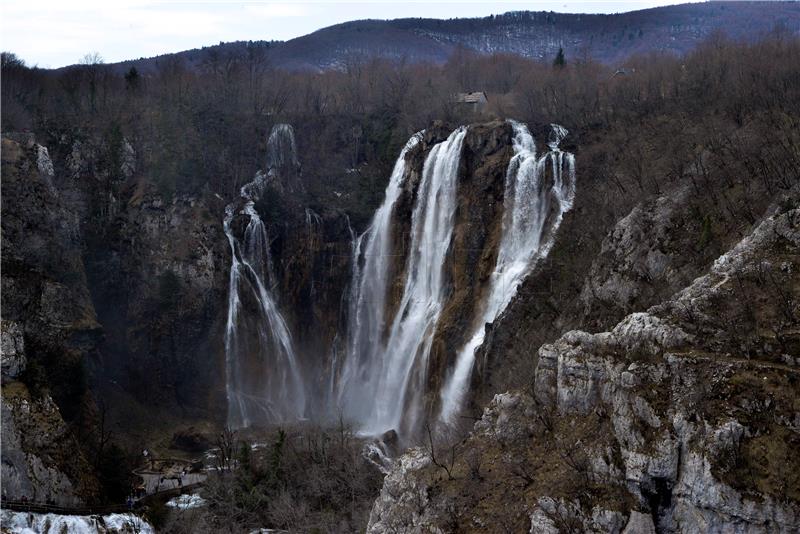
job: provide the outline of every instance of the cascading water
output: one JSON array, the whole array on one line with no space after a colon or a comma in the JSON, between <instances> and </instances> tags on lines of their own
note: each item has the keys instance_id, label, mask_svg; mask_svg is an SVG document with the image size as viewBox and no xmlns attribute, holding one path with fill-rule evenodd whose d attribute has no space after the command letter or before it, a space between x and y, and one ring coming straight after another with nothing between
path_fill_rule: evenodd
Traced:
<instances>
[{"instance_id":1,"label":"cascading water","mask_svg":"<svg viewBox=\"0 0 800 534\"><path fill-rule=\"evenodd\" d=\"M266 167L268 176L281 177L284 181L283 186L289 185L288 189L292 190L295 184L300 185L300 183L292 179L297 173L300 167L299 161L297 157L297 153L294 132L292 126L287 124L276 124L272 129L267 141L267 156Z\"/></svg>"},{"instance_id":2,"label":"cascading water","mask_svg":"<svg viewBox=\"0 0 800 534\"><path fill-rule=\"evenodd\" d=\"M356 238L351 229L353 268L347 299L347 338L340 351L338 334L331 351L330 376L325 378L321 399L330 399L329 417L336 410L366 434L376 434L392 428L407 436L419 428L426 394L428 361L440 316L449 298L444 266L455 228L458 172L467 127L460 127L428 151L414 198L410 224L410 247L403 267L396 265L394 210L403 193L407 173L406 156L422 141L422 131L411 137L399 156L386 189L386 197L365 232ZM232 252L228 320L225 338L229 421L232 426L293 421L307 416L307 390L287 326L276 305L267 231L254 207L268 183L291 192L293 183L286 179L298 170L291 128L281 124L273 129L268 142L267 173L259 173L254 181L241 188L241 199L227 207L224 226ZM513 122L513 155L506 172L502 231L494 270L471 335L457 355L456 362L441 391L441 419L449 423L458 412L468 389L477 348L484 342L486 323L494 322L504 310L537 260L547 254L564 213L571 208L575 189L574 156L559 149L559 144L568 131L554 124L548 143L550 151L537 159L532 136L525 125ZM314 251L321 218L306 209L307 248ZM390 279L397 270L402 272L402 292L395 301L389 288L401 286ZM244 232L234 230L245 223Z\"/></svg>"},{"instance_id":3,"label":"cascading water","mask_svg":"<svg viewBox=\"0 0 800 534\"><path fill-rule=\"evenodd\" d=\"M345 413L359 422L366 433L376 433L389 429L413 428L421 410L428 356L445 295L443 266L453 231L458 169L466 128L462 127L453 132L445 142L435 145L426 158L411 220L411 246L406 266L402 297L388 333L384 339L388 275L391 259L391 213L397 200L405 171L405 153L419 141L419 135L412 137L395 166L384 203L378 211L371 226L356 242L354 254L355 260L353 306L351 313L350 343L347 362L343 372L340 392ZM357 266L363 256L363 266Z\"/></svg>"},{"instance_id":4,"label":"cascading water","mask_svg":"<svg viewBox=\"0 0 800 534\"><path fill-rule=\"evenodd\" d=\"M428 358L438 319L444 303L444 263L453 232L458 168L463 144L467 129L463 126L453 132L446 141L433 147L425 161L416 204L412 213L410 256L408 260L403 295L389 334L384 359L384 371L380 376L370 427L375 430L395 428L415 429L422 407Z\"/></svg>"},{"instance_id":5,"label":"cascading water","mask_svg":"<svg viewBox=\"0 0 800 534\"><path fill-rule=\"evenodd\" d=\"M525 125L511 121L514 131L513 147L514 153L506 173L502 235L495 268L490 281L489 295L484 305L484 310L471 337L458 354L453 372L446 382L441 393L441 420L451 424L461 406L469 386L476 349L484 342L485 324L493 322L511 301L521 283L538 260L547 255L564 213L572 207L575 191L575 173L574 156L559 149L559 143L568 134L565 128L553 124L548 146L552 150L537 160L533 138ZM551 166L552 184L546 184L548 162Z\"/></svg>"},{"instance_id":6,"label":"cascading water","mask_svg":"<svg viewBox=\"0 0 800 534\"><path fill-rule=\"evenodd\" d=\"M226 207L223 225L231 250L232 257L229 284L228 313L225 336L226 388L228 407L228 422L233 428L246 427L256 423L268 423L299 420L305 416L305 388L289 330L277 306L272 292L273 278L267 231L255 208L255 203L263 192L268 179L264 173L258 173L255 179L241 188L239 200ZM238 211L249 219L241 241L236 237L232 225ZM285 161L286 155L268 154L268 161ZM271 140L278 128L282 138L287 130L283 124L272 129ZM274 150L283 150L285 142L275 146ZM293 139L289 148L294 149ZM270 173L278 167L270 167Z\"/></svg>"},{"instance_id":7,"label":"cascading water","mask_svg":"<svg viewBox=\"0 0 800 534\"><path fill-rule=\"evenodd\" d=\"M387 187L383 204L379 207L366 231L353 241L353 268L349 312L349 331L346 357L339 382L339 404L349 417L363 424L371 416L371 403L376 394L377 378L381 373L383 348L383 333L385 329L385 313L387 305L387 287L392 248L392 230L391 219L395 204L400 196L406 169L406 154L420 142L422 131L411 137L401 152L394 167Z\"/></svg>"}]
</instances>

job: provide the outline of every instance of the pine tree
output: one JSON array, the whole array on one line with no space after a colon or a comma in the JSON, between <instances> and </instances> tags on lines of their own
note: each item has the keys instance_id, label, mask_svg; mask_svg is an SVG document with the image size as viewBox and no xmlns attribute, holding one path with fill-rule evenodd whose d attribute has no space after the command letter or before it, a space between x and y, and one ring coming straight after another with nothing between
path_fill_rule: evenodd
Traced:
<instances>
[{"instance_id":1,"label":"pine tree","mask_svg":"<svg viewBox=\"0 0 800 534\"><path fill-rule=\"evenodd\" d=\"M558 52L553 62L554 67L563 68L566 64L566 62L564 52L562 47L560 47Z\"/></svg>"},{"instance_id":2,"label":"pine tree","mask_svg":"<svg viewBox=\"0 0 800 534\"><path fill-rule=\"evenodd\" d=\"M126 83L126 89L130 90L134 90L138 89L139 84L140 76L137 69L132 66L129 71L125 74L124 78Z\"/></svg>"}]
</instances>

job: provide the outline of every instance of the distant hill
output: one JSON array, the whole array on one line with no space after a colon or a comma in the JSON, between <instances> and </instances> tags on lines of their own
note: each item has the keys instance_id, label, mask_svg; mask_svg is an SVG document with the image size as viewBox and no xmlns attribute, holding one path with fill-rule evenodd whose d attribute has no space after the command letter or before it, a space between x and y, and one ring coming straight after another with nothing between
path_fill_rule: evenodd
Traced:
<instances>
[{"instance_id":1,"label":"distant hill","mask_svg":"<svg viewBox=\"0 0 800 534\"><path fill-rule=\"evenodd\" d=\"M416 18L389 20L359 20L331 26L285 42L234 42L152 58L129 61L116 64L119 69L134 66L146 72L168 59L181 58L189 68L201 65L214 56L220 57L246 52L248 47L262 47L271 65L292 70L320 70L342 68L348 61L376 58L403 59L410 62L443 62L459 47L486 54L509 53L531 58L550 59L563 47L567 57L591 57L604 63L615 64L634 54L657 51L684 55L713 32L722 31L731 38L753 40L781 26L792 34L800 33L800 3L794 2L712 2L676 5L617 14L565 14L550 12L513 12L481 18L443 20Z\"/></svg>"}]
</instances>

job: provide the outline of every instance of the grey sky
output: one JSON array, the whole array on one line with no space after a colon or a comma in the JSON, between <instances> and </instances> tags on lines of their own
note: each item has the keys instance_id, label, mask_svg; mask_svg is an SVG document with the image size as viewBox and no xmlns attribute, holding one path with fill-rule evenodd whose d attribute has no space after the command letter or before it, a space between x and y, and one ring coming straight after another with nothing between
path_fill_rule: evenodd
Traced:
<instances>
[{"instance_id":1,"label":"grey sky","mask_svg":"<svg viewBox=\"0 0 800 534\"><path fill-rule=\"evenodd\" d=\"M498 1L424 1L400 2L381 0L338 2L332 0L290 1L176 0L168 1L121 0L2 0L1 34L2 50L14 52L28 63L46 67L58 67L74 63L87 53L97 52L108 62L145 57L235 40L287 40L339 22L368 18L430 17L443 18L483 16L514 10L548 10L564 12L614 13L677 3L660 0Z\"/></svg>"}]
</instances>

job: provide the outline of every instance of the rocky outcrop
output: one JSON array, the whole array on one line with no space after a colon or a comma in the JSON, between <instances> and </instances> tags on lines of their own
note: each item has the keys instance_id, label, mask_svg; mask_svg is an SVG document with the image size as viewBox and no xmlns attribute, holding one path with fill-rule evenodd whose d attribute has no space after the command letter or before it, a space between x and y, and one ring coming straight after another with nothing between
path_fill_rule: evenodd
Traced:
<instances>
[{"instance_id":1,"label":"rocky outcrop","mask_svg":"<svg viewBox=\"0 0 800 534\"><path fill-rule=\"evenodd\" d=\"M718 259L709 271L660 305L629 315L610 331L597 334L573 331L539 349L533 382L529 391L496 395L466 441L449 445L456 451L451 464L426 450L405 456L390 475L372 514L369 531L417 531L422 517L429 531L489 531L498 524L511 531L550 532L792 532L800 528L800 465L794 451L800 442L800 412L796 401L800 379L795 346L800 313L800 213L796 191L778 203L744 240ZM430 462L411 462L420 455Z\"/></svg>"},{"instance_id":2,"label":"rocky outcrop","mask_svg":"<svg viewBox=\"0 0 800 534\"><path fill-rule=\"evenodd\" d=\"M620 220L602 243L601 249L584 282L580 297L584 307L583 314L587 319L586 329L602 325L602 318L631 312L645 308L651 303L667 297L685 286L700 273L704 264L712 258L696 258L697 250L703 251L712 238L710 222L685 209L688 197L693 193L687 187L679 191L636 206L629 215Z\"/></svg>"},{"instance_id":3,"label":"rocky outcrop","mask_svg":"<svg viewBox=\"0 0 800 534\"><path fill-rule=\"evenodd\" d=\"M24 349L24 339L22 330L18 322L10 321L3 321L0 325L0 333L2 360L2 379L4 384L8 380L18 379L25 370L27 362Z\"/></svg>"},{"instance_id":4,"label":"rocky outcrop","mask_svg":"<svg viewBox=\"0 0 800 534\"><path fill-rule=\"evenodd\" d=\"M24 497L34 502L54 502L62 507L79 505L96 493L97 489L93 484L90 468L51 397L46 395L35 398L21 382L14 382L3 386L2 395L2 422L3 432L2 455L3 498L18 500Z\"/></svg>"}]
</instances>

